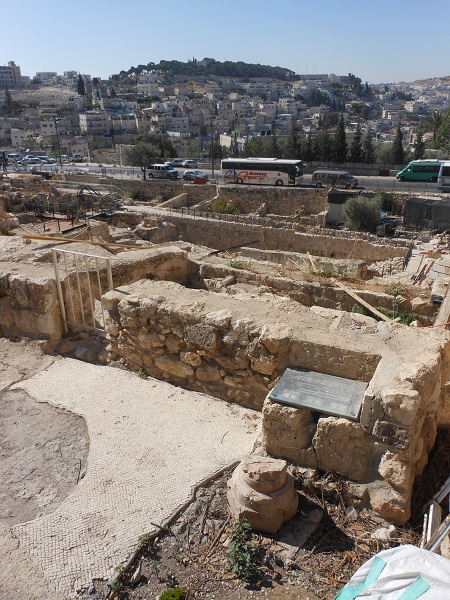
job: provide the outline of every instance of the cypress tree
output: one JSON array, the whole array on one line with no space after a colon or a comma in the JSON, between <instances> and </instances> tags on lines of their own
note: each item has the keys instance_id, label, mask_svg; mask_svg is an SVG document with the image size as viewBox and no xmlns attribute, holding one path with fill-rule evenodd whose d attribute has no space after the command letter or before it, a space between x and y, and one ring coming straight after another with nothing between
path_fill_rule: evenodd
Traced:
<instances>
[{"instance_id":1,"label":"cypress tree","mask_svg":"<svg viewBox=\"0 0 450 600\"><path fill-rule=\"evenodd\" d=\"M414 146L414 159L417 160L423 159L425 155L425 142L423 138L423 130L422 125L420 125L417 132L415 145Z\"/></svg>"},{"instance_id":2,"label":"cypress tree","mask_svg":"<svg viewBox=\"0 0 450 600\"><path fill-rule=\"evenodd\" d=\"M375 150L373 145L372 136L369 128L364 138L363 145L362 154L363 162L367 164L371 164L375 162Z\"/></svg>"},{"instance_id":3,"label":"cypress tree","mask_svg":"<svg viewBox=\"0 0 450 600\"><path fill-rule=\"evenodd\" d=\"M402 144L403 137L401 129L401 124L400 121L397 127L392 149L392 163L402 165L404 161L404 155L403 142Z\"/></svg>"},{"instance_id":4,"label":"cypress tree","mask_svg":"<svg viewBox=\"0 0 450 600\"><path fill-rule=\"evenodd\" d=\"M356 130L355 135L351 143L349 157L350 162L358 163L362 161L362 154L363 156L362 147L362 137L360 123L358 122Z\"/></svg>"},{"instance_id":5,"label":"cypress tree","mask_svg":"<svg viewBox=\"0 0 450 600\"><path fill-rule=\"evenodd\" d=\"M86 95L86 90L84 81L80 73L79 75L77 85L77 93L80 95Z\"/></svg>"},{"instance_id":6,"label":"cypress tree","mask_svg":"<svg viewBox=\"0 0 450 600\"><path fill-rule=\"evenodd\" d=\"M348 149L347 146L345 128L343 114L341 114L338 122L336 134L334 141L334 158L337 163L345 163L347 158L347 153Z\"/></svg>"}]
</instances>

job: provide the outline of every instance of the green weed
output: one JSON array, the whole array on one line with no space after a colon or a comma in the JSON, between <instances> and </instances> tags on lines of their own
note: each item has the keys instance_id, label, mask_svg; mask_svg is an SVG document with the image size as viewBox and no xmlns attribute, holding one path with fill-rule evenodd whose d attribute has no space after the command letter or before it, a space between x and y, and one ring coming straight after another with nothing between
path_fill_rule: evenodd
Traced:
<instances>
[{"instance_id":1,"label":"green weed","mask_svg":"<svg viewBox=\"0 0 450 600\"><path fill-rule=\"evenodd\" d=\"M252 540L251 527L247 520L243 518L231 524L229 528L230 545L228 555L228 561L231 571L239 578L247 581L255 578L258 571L258 567L255 558L255 548Z\"/></svg>"}]
</instances>

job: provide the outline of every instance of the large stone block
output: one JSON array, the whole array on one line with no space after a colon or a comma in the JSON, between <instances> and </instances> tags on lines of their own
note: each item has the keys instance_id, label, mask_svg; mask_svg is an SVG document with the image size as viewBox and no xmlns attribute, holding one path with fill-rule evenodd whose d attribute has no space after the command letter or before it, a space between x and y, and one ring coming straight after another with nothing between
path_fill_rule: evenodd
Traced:
<instances>
[{"instance_id":1,"label":"large stone block","mask_svg":"<svg viewBox=\"0 0 450 600\"><path fill-rule=\"evenodd\" d=\"M236 519L246 518L253 529L263 531L271 534L276 533L283 523L291 518L296 514L298 506L298 497L292 476L287 472L287 465L285 461L254 455L250 455L243 458L228 483L228 489L227 496L231 512Z\"/></svg>"},{"instance_id":2,"label":"large stone block","mask_svg":"<svg viewBox=\"0 0 450 600\"><path fill-rule=\"evenodd\" d=\"M355 481L364 480L372 470L372 443L360 424L343 418L328 417L319 419L316 433L313 440L313 446L317 455L318 467L324 471L335 471Z\"/></svg>"},{"instance_id":3,"label":"large stone block","mask_svg":"<svg viewBox=\"0 0 450 600\"><path fill-rule=\"evenodd\" d=\"M272 401L267 397L264 402L263 409L262 431L260 437L259 442L268 454L279 457L284 457L302 466L312 466L308 456L308 464L304 463L306 449L311 446L316 427L309 409L291 407Z\"/></svg>"},{"instance_id":4,"label":"large stone block","mask_svg":"<svg viewBox=\"0 0 450 600\"><path fill-rule=\"evenodd\" d=\"M420 401L419 393L415 389L408 388L394 389L388 388L382 391L382 398L387 414L401 424L408 427L414 420Z\"/></svg>"}]
</instances>

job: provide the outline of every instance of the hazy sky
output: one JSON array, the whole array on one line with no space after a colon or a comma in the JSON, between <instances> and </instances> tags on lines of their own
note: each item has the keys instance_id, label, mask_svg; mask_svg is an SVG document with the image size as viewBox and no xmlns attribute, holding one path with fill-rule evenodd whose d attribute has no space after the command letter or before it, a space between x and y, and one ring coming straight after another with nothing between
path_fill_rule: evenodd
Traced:
<instances>
[{"instance_id":1,"label":"hazy sky","mask_svg":"<svg viewBox=\"0 0 450 600\"><path fill-rule=\"evenodd\" d=\"M450 0L340 0L168 0L136 0L132 3L121 0L21 0L17 3L9 1L2 7L1 24L0 65L13 59L21 68L22 74L32 76L39 71L57 71L72 70L104 78L137 65L164 60L181 60L211 58L221 61L229 60L285 67L299 73L332 73L344 75L350 72L370 83L387 83L450 75L450 36L448 32L450 17Z\"/></svg>"}]
</instances>

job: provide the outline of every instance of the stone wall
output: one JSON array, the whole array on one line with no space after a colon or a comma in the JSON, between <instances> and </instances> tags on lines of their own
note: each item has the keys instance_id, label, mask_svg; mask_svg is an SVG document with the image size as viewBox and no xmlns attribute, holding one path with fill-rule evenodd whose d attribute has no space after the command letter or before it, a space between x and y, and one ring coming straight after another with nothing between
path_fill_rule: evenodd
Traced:
<instances>
[{"instance_id":1,"label":"stone wall","mask_svg":"<svg viewBox=\"0 0 450 600\"><path fill-rule=\"evenodd\" d=\"M326 210L327 206L327 189L263 186L220 186L218 190L218 196L226 202L233 202L242 214L255 213L264 204L265 206L265 214L284 215L292 215L300 211L304 215L317 214Z\"/></svg>"},{"instance_id":2,"label":"stone wall","mask_svg":"<svg viewBox=\"0 0 450 600\"><path fill-rule=\"evenodd\" d=\"M305 340L286 327L273 324L273 318L283 319L283 308L274 308L271 317L267 318L267 304L261 301L256 309L252 300L241 301L219 294L211 294L203 290L187 289L175 283L144 280L108 293L103 298L103 306L108 312L107 326L109 359L111 363L119 363L134 371L142 368L149 374L181 384L190 389L207 392L225 400L230 400L251 408L260 410L267 393L287 365L322 370L331 374L344 373L352 379L369 380L374 372L379 359L376 354ZM298 305L292 305L292 309L301 312L306 310ZM284 306L285 300L280 298L280 306Z\"/></svg>"},{"instance_id":3,"label":"stone wall","mask_svg":"<svg viewBox=\"0 0 450 600\"><path fill-rule=\"evenodd\" d=\"M323 230L319 233L308 233L284 227L267 227L251 222L239 222L233 219L227 220L225 214L223 219L217 219L201 217L197 213L195 218L186 218L182 214L172 213L165 218L176 225L181 239L188 242L206 246L217 249L225 249L240 246L246 246L253 242L251 247L269 250L278 250L290 252L305 253L309 251L310 255L343 259L356 258L369 262L380 261L399 256L405 257L408 251L408 244L403 240L399 240L396 246L392 241L388 243L373 236L367 239L361 239L361 235L338 235L332 231Z\"/></svg>"},{"instance_id":4,"label":"stone wall","mask_svg":"<svg viewBox=\"0 0 450 600\"><path fill-rule=\"evenodd\" d=\"M422 473L435 439L437 427L448 422L448 380L450 365L450 335L432 330L416 330L397 324L378 323L367 317L323 310L317 314L283 299L234 298L185 288L174 283L142 281L105 294L102 304L107 312L108 359L110 364L123 366L134 371L142 369L149 375L263 411L263 428L258 445L260 452L288 459L316 474L333 471L342 476L342 488L350 502L359 507L369 507L393 523L403 523L409 518L412 489L415 477ZM355 420L319 413L303 408L292 408L264 398L287 367L300 368L368 382L359 419Z\"/></svg>"}]
</instances>

